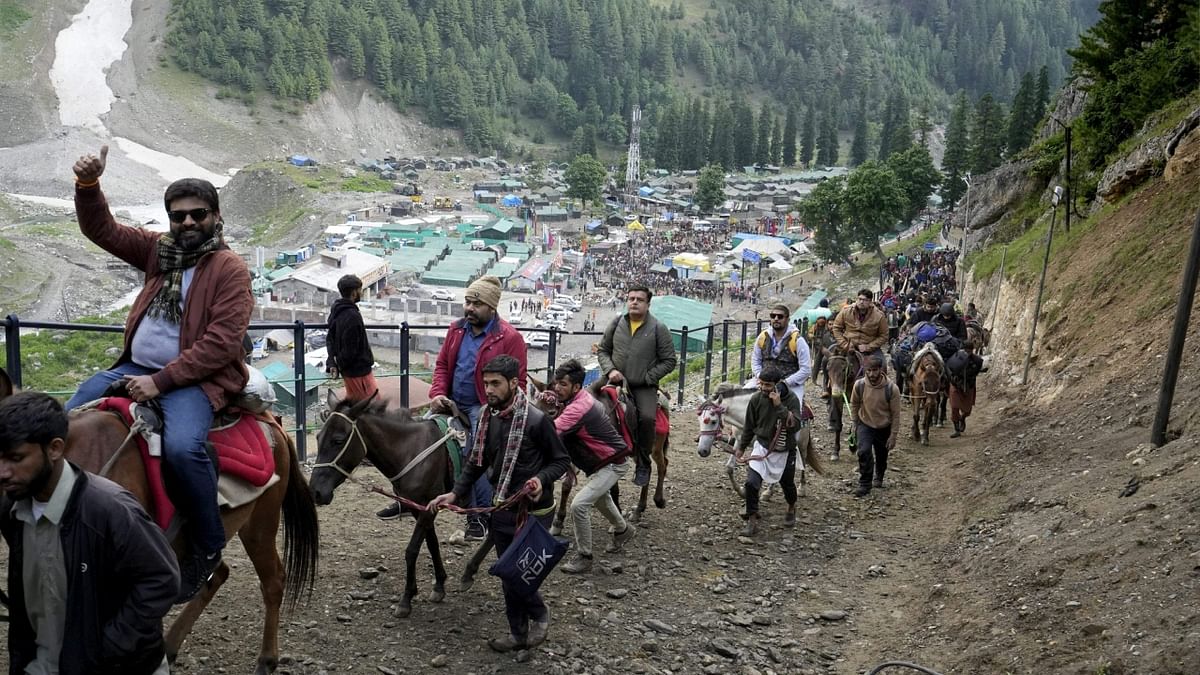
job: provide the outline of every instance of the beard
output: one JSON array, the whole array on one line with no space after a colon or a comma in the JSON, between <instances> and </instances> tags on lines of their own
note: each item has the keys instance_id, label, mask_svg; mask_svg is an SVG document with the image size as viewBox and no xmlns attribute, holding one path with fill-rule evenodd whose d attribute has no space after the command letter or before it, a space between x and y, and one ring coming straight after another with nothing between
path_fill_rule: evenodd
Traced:
<instances>
[{"instance_id":1,"label":"beard","mask_svg":"<svg viewBox=\"0 0 1200 675\"><path fill-rule=\"evenodd\" d=\"M40 493L49 482L53 474L53 466L49 459L48 455L44 449L42 455L43 461L41 469L27 482L5 491L7 495L11 500L16 501L32 497Z\"/></svg>"}]
</instances>

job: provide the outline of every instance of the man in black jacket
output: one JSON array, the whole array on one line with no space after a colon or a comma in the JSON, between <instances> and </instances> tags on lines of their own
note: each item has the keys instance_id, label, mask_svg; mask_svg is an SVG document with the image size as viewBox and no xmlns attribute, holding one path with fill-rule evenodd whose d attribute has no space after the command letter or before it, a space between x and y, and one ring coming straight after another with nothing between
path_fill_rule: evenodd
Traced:
<instances>
[{"instance_id":1,"label":"man in black jacket","mask_svg":"<svg viewBox=\"0 0 1200 675\"><path fill-rule=\"evenodd\" d=\"M68 423L61 405L47 394L24 391L0 402L0 487L5 493L0 502L0 528L9 548L9 660L11 673L82 675L164 675L169 672L163 651L162 620L179 592L179 565L164 536L131 494L110 481L87 473L64 460Z\"/></svg>"},{"instance_id":2,"label":"man in black jacket","mask_svg":"<svg viewBox=\"0 0 1200 675\"><path fill-rule=\"evenodd\" d=\"M332 306L328 319L329 326L326 343L328 355L326 372L338 372L344 379L347 399L368 400L378 389L372 370L374 360L360 311L357 306L363 295L361 278L351 274L339 278L338 289L341 296Z\"/></svg>"},{"instance_id":3,"label":"man in black jacket","mask_svg":"<svg viewBox=\"0 0 1200 675\"><path fill-rule=\"evenodd\" d=\"M957 313L952 302L944 302L940 307L939 315L934 317L932 322L945 328L950 334L961 342L967 340L966 326L964 321Z\"/></svg>"},{"instance_id":4,"label":"man in black jacket","mask_svg":"<svg viewBox=\"0 0 1200 675\"><path fill-rule=\"evenodd\" d=\"M519 386L520 363L512 356L500 354L485 364L482 372L487 405L481 409L472 451L452 491L432 499L427 507L434 510L466 498L478 478L485 475L493 486L494 502L501 503L525 487L530 489L529 517L539 519L544 527L550 527L554 508L553 485L569 468L570 460L551 419L529 402ZM506 636L489 640L488 645L499 652L534 648L545 640L549 624L549 612L539 593L526 594L502 582L510 631ZM497 557L501 557L512 542L516 531L518 514L514 508L492 511L488 528L495 542Z\"/></svg>"}]
</instances>

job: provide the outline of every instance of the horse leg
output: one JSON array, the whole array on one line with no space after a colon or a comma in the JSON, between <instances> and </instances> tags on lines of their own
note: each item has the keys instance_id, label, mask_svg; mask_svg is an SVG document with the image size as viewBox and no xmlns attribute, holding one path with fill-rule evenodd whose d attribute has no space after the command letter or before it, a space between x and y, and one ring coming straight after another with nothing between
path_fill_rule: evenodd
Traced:
<instances>
[{"instance_id":1,"label":"horse leg","mask_svg":"<svg viewBox=\"0 0 1200 675\"><path fill-rule=\"evenodd\" d=\"M435 577L433 590L429 600L434 603L441 603L445 596L445 581L448 577L440 550L440 544L436 531L435 522L429 514L421 516L427 520L425 538L426 547L432 559Z\"/></svg>"},{"instance_id":2,"label":"horse leg","mask_svg":"<svg viewBox=\"0 0 1200 675\"><path fill-rule=\"evenodd\" d=\"M947 416L948 395L942 394L939 398L939 427L944 427ZM948 390L948 383L943 383L943 392Z\"/></svg>"},{"instance_id":3,"label":"horse leg","mask_svg":"<svg viewBox=\"0 0 1200 675\"><path fill-rule=\"evenodd\" d=\"M214 571L213 575L210 580L192 600L188 602L170 627L164 641L164 647L169 663L174 663L183 643L196 621L219 589L229 577L230 569L227 563L223 559Z\"/></svg>"},{"instance_id":4,"label":"horse leg","mask_svg":"<svg viewBox=\"0 0 1200 675\"><path fill-rule=\"evenodd\" d=\"M405 550L406 575L404 592L395 615L400 618L407 618L412 613L412 600L418 592L416 577L416 564L420 549L425 536L425 526L422 519L418 517L410 540Z\"/></svg>"},{"instance_id":5,"label":"horse leg","mask_svg":"<svg viewBox=\"0 0 1200 675\"><path fill-rule=\"evenodd\" d=\"M276 536L279 524L280 510L276 508L262 511L271 515L270 522L248 524L239 531L239 536L258 576L265 610L262 642L255 675L265 675L275 672L278 661L278 635L281 605L285 586L285 570L276 545Z\"/></svg>"},{"instance_id":6,"label":"horse leg","mask_svg":"<svg viewBox=\"0 0 1200 675\"><path fill-rule=\"evenodd\" d=\"M726 473L733 489L739 498L745 499L744 484L738 481L736 469L737 468L736 455L732 453L727 460L726 469Z\"/></svg>"},{"instance_id":7,"label":"horse leg","mask_svg":"<svg viewBox=\"0 0 1200 675\"><path fill-rule=\"evenodd\" d=\"M564 525L567 508L574 481L563 479L561 487L561 496L549 534L556 536L561 535Z\"/></svg>"},{"instance_id":8,"label":"horse leg","mask_svg":"<svg viewBox=\"0 0 1200 675\"><path fill-rule=\"evenodd\" d=\"M931 424L936 413L936 402L927 402L925 406L922 424L922 432L921 441L922 445L929 446L929 436Z\"/></svg>"},{"instance_id":9,"label":"horse leg","mask_svg":"<svg viewBox=\"0 0 1200 675\"><path fill-rule=\"evenodd\" d=\"M913 398L913 413L912 436L914 441L921 441L920 428L920 423L923 407L923 400L919 404L918 399Z\"/></svg>"},{"instance_id":10,"label":"horse leg","mask_svg":"<svg viewBox=\"0 0 1200 675\"><path fill-rule=\"evenodd\" d=\"M487 555L494 547L494 542L489 528L488 534L485 538L479 545L468 561L460 578L460 592L467 592L473 585L475 576Z\"/></svg>"},{"instance_id":11,"label":"horse leg","mask_svg":"<svg viewBox=\"0 0 1200 675\"><path fill-rule=\"evenodd\" d=\"M652 455L657 471L657 480L654 501L655 507L661 509L666 507L666 499L664 493L664 483L666 475L669 461L667 457L668 445L668 436L664 435L659 438L657 438Z\"/></svg>"}]
</instances>

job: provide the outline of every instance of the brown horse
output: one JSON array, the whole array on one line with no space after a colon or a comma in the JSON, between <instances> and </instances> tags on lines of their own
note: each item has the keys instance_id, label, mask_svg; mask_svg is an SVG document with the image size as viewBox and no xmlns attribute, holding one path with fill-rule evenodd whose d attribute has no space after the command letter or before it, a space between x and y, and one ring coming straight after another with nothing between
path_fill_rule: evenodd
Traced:
<instances>
[{"instance_id":1,"label":"brown horse","mask_svg":"<svg viewBox=\"0 0 1200 675\"><path fill-rule=\"evenodd\" d=\"M938 414L939 406L945 394L943 383L944 364L941 357L931 345L927 345L915 356L910 378L910 397L913 403L913 439L919 441L924 445L929 445L929 427Z\"/></svg>"},{"instance_id":2,"label":"brown horse","mask_svg":"<svg viewBox=\"0 0 1200 675\"><path fill-rule=\"evenodd\" d=\"M279 480L248 505L222 510L222 520L228 537L239 536L259 578L265 611L262 640L255 673L259 675L275 672L279 660L278 638L280 611L286 590L290 608L303 596L311 592L316 573L319 542L319 522L291 437L274 423L270 439L274 452L275 470ZM84 470L109 478L131 492L145 508L150 509L150 488L142 458L132 441L126 442L129 428L116 413L94 410L70 412L70 428L66 457ZM173 662L195 622L230 575L230 566L222 560L209 582L186 606L170 627L165 639L167 656ZM284 557L281 561L276 542L281 512L284 520ZM6 373L0 370L0 399L12 393L12 385ZM184 551L184 537L178 536L173 543L177 556Z\"/></svg>"},{"instance_id":3,"label":"brown horse","mask_svg":"<svg viewBox=\"0 0 1200 675\"><path fill-rule=\"evenodd\" d=\"M830 429L833 435L833 448L829 459L837 462L840 456L842 431L844 427L844 416L849 410L849 399L850 387L857 378L863 374L863 367L862 355L858 352L843 353L831 351L827 348L822 348L827 370L827 377L830 383L831 397L828 403L828 409Z\"/></svg>"},{"instance_id":4,"label":"brown horse","mask_svg":"<svg viewBox=\"0 0 1200 675\"><path fill-rule=\"evenodd\" d=\"M977 354L983 355L987 346L990 342L990 331L980 325L976 322L972 321L967 323L967 336L975 345Z\"/></svg>"},{"instance_id":5,"label":"brown horse","mask_svg":"<svg viewBox=\"0 0 1200 675\"><path fill-rule=\"evenodd\" d=\"M368 459L389 481L395 494L422 505L451 488L451 466L446 446L451 434L441 432L437 421L415 419L407 409L385 411L386 403L369 399L362 401L342 401L330 404L332 409L318 434L318 462L314 465L310 483L313 497L318 505L331 504L334 490L347 479L364 459ZM415 511L407 508L417 521L405 552L406 571L405 590L396 613L401 619L411 614L413 597L417 595L416 564L422 543L426 545L433 562L435 579L430 601L437 603L444 599L446 574L435 526L435 514L423 510Z\"/></svg>"}]
</instances>

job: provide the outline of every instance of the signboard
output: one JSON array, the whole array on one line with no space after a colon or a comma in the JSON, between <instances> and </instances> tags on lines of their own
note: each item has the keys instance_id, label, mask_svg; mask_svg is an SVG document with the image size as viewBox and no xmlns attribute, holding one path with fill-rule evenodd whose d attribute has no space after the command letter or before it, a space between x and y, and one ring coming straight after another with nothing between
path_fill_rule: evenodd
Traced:
<instances>
[{"instance_id":1,"label":"signboard","mask_svg":"<svg viewBox=\"0 0 1200 675\"><path fill-rule=\"evenodd\" d=\"M760 263L762 259L760 254L756 251L747 248L743 250L742 258L746 261L752 263Z\"/></svg>"},{"instance_id":2,"label":"signboard","mask_svg":"<svg viewBox=\"0 0 1200 675\"><path fill-rule=\"evenodd\" d=\"M935 249L937 245L933 242L926 242L924 245L924 249L927 250L931 251Z\"/></svg>"}]
</instances>

